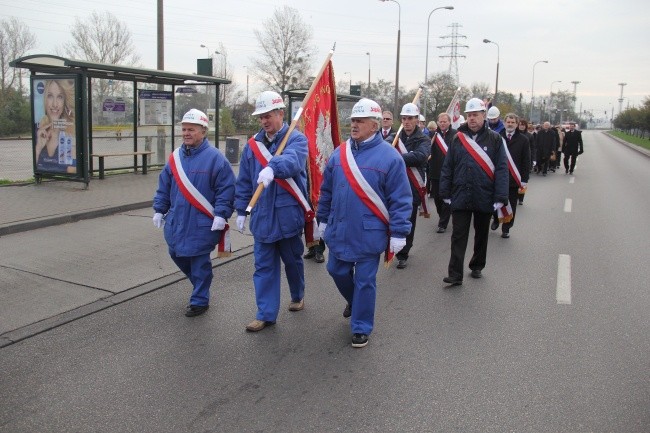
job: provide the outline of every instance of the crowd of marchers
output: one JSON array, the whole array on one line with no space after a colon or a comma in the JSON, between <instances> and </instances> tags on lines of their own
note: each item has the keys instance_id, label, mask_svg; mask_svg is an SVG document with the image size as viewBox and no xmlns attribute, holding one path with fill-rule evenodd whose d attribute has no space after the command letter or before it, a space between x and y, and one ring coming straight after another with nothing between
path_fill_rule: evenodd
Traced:
<instances>
[{"instance_id":1,"label":"crowd of marchers","mask_svg":"<svg viewBox=\"0 0 650 433\"><path fill-rule=\"evenodd\" d=\"M284 99L274 91L264 91L257 97L254 115L259 121L261 130L248 140L241 154L237 177L223 155L207 140L208 118L203 112L192 108L181 120L183 144L176 149L161 172L154 200L154 226L163 229L170 257L193 284L185 316L200 316L208 310L213 275L210 254L218 245L221 253L229 250L229 218L236 212L236 228L243 233L247 225L254 239L254 268L252 278L257 309L256 316L244 329L255 333L275 324L280 310L282 262L290 293L289 312L299 312L305 308L305 278L303 258L325 262L324 251L328 248L326 268L346 304L342 316L350 319L351 347L366 347L374 327L378 267L383 260L388 267L395 256L398 270L407 268L418 216L429 216L428 205L432 201L438 215L436 233L445 233L451 222L451 245L447 276L442 281L450 286L462 285L470 227L474 228L473 252L468 264L470 278L481 279L486 260L489 231L501 227L503 238L509 238L518 205L522 205L531 172L545 176L559 168L562 154L566 174L574 173L577 156L583 152L582 136L572 123L567 131L550 127L548 121L536 128L512 112L502 117L497 107L473 97L465 105L463 122L454 127L450 114L442 113L428 124L415 103L404 104L399 113L400 127L395 130L393 113L382 109L375 101L365 98L356 102L350 114L350 136L329 154L323 170L318 203L310 203L307 192L308 138L286 124ZM302 236L311 222L321 239L306 254Z\"/></svg>"}]
</instances>

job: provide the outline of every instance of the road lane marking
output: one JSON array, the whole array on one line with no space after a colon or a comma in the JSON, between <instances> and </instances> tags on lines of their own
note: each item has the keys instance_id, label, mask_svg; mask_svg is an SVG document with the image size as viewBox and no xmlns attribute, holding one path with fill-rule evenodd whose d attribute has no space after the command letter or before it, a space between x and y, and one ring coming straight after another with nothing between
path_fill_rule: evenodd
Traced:
<instances>
[{"instance_id":1,"label":"road lane marking","mask_svg":"<svg viewBox=\"0 0 650 433\"><path fill-rule=\"evenodd\" d=\"M557 284L556 287L556 298L557 304L564 304L571 305L571 255L560 254L558 258Z\"/></svg>"},{"instance_id":2,"label":"road lane marking","mask_svg":"<svg viewBox=\"0 0 650 433\"><path fill-rule=\"evenodd\" d=\"M569 181L570 184L573 184L575 181L575 177L571 177Z\"/></svg>"},{"instance_id":3,"label":"road lane marking","mask_svg":"<svg viewBox=\"0 0 650 433\"><path fill-rule=\"evenodd\" d=\"M565 198L564 211L565 212L570 213L572 209L572 199L568 198L566 200Z\"/></svg>"}]
</instances>

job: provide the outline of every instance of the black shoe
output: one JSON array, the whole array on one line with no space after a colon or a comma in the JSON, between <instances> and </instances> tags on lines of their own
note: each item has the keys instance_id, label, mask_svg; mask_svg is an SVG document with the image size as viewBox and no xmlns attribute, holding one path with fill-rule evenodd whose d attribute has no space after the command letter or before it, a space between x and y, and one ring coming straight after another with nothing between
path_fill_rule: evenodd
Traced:
<instances>
[{"instance_id":1,"label":"black shoe","mask_svg":"<svg viewBox=\"0 0 650 433\"><path fill-rule=\"evenodd\" d=\"M571 174L573 174L573 170L572 170L568 172L570 173L569 174L573 175Z\"/></svg>"},{"instance_id":2,"label":"black shoe","mask_svg":"<svg viewBox=\"0 0 650 433\"><path fill-rule=\"evenodd\" d=\"M482 277L482 273L481 270L476 269L471 271L470 276L473 278L478 279Z\"/></svg>"},{"instance_id":3,"label":"black shoe","mask_svg":"<svg viewBox=\"0 0 650 433\"><path fill-rule=\"evenodd\" d=\"M554 168L550 168L550 171L554 173L555 173L556 170Z\"/></svg>"},{"instance_id":4,"label":"black shoe","mask_svg":"<svg viewBox=\"0 0 650 433\"><path fill-rule=\"evenodd\" d=\"M569 170L567 169L565 169L565 174L568 174Z\"/></svg>"},{"instance_id":5,"label":"black shoe","mask_svg":"<svg viewBox=\"0 0 650 433\"><path fill-rule=\"evenodd\" d=\"M368 343L368 335L355 333L352 337L352 347L357 348L361 348L367 345Z\"/></svg>"},{"instance_id":6,"label":"black shoe","mask_svg":"<svg viewBox=\"0 0 650 433\"><path fill-rule=\"evenodd\" d=\"M499 226L499 222L496 218L492 223L490 227L491 227L491 230L496 230Z\"/></svg>"},{"instance_id":7,"label":"black shoe","mask_svg":"<svg viewBox=\"0 0 650 433\"><path fill-rule=\"evenodd\" d=\"M455 279L450 277L444 277L442 281L450 285L454 286L458 285L462 285L462 280Z\"/></svg>"},{"instance_id":8,"label":"black shoe","mask_svg":"<svg viewBox=\"0 0 650 433\"><path fill-rule=\"evenodd\" d=\"M303 255L303 258L308 259L314 258L316 254L315 250L312 246L312 248L309 248L307 253Z\"/></svg>"},{"instance_id":9,"label":"black shoe","mask_svg":"<svg viewBox=\"0 0 650 433\"><path fill-rule=\"evenodd\" d=\"M510 237L509 232L502 232L502 233L501 237L504 238L508 238Z\"/></svg>"},{"instance_id":10,"label":"black shoe","mask_svg":"<svg viewBox=\"0 0 650 433\"><path fill-rule=\"evenodd\" d=\"M445 233L446 229L445 227L439 227L438 226L437 233Z\"/></svg>"},{"instance_id":11,"label":"black shoe","mask_svg":"<svg viewBox=\"0 0 650 433\"><path fill-rule=\"evenodd\" d=\"M343 312L343 317L345 318L349 318L351 315L351 305L349 304L347 304Z\"/></svg>"},{"instance_id":12,"label":"black shoe","mask_svg":"<svg viewBox=\"0 0 650 433\"><path fill-rule=\"evenodd\" d=\"M191 305L187 307L185 314L186 317L193 317L198 316L204 313L209 309L209 305L200 306L198 305Z\"/></svg>"},{"instance_id":13,"label":"black shoe","mask_svg":"<svg viewBox=\"0 0 650 433\"><path fill-rule=\"evenodd\" d=\"M314 256L314 261L318 263L323 263L325 260L323 254L320 252L316 252Z\"/></svg>"},{"instance_id":14,"label":"black shoe","mask_svg":"<svg viewBox=\"0 0 650 433\"><path fill-rule=\"evenodd\" d=\"M519 205L523 205L524 204L523 200L519 200L518 203Z\"/></svg>"},{"instance_id":15,"label":"black shoe","mask_svg":"<svg viewBox=\"0 0 650 433\"><path fill-rule=\"evenodd\" d=\"M547 173L543 173L544 178L546 175L547 177Z\"/></svg>"},{"instance_id":16,"label":"black shoe","mask_svg":"<svg viewBox=\"0 0 650 433\"><path fill-rule=\"evenodd\" d=\"M397 269L403 269L407 267L407 264L406 259L400 259L398 260Z\"/></svg>"}]
</instances>

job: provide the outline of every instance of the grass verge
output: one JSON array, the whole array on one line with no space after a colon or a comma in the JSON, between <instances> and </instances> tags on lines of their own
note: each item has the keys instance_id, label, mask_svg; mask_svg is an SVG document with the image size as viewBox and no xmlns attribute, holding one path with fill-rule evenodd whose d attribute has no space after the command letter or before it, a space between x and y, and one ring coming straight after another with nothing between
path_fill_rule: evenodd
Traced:
<instances>
[{"instance_id":1,"label":"grass verge","mask_svg":"<svg viewBox=\"0 0 650 433\"><path fill-rule=\"evenodd\" d=\"M627 142L644 148L650 150L650 140L646 138L642 138L631 135L620 131L616 131L612 130L613 131L609 131L610 134Z\"/></svg>"}]
</instances>

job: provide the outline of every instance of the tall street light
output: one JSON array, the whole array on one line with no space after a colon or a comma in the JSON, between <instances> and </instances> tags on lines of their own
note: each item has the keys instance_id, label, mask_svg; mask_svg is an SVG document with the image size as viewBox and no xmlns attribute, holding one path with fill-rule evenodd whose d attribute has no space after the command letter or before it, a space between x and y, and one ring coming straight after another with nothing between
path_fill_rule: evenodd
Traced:
<instances>
[{"instance_id":1,"label":"tall street light","mask_svg":"<svg viewBox=\"0 0 650 433\"><path fill-rule=\"evenodd\" d=\"M573 94L573 110L574 114L576 113L575 109L576 99L577 85L581 83L580 81L572 81L570 82L574 85ZM578 117L579 119L581 116L579 112Z\"/></svg>"},{"instance_id":2,"label":"tall street light","mask_svg":"<svg viewBox=\"0 0 650 433\"><path fill-rule=\"evenodd\" d=\"M344 76L345 74L349 75L349 88L351 88L352 83L351 76L351 72L344 72Z\"/></svg>"},{"instance_id":3,"label":"tall street light","mask_svg":"<svg viewBox=\"0 0 650 433\"><path fill-rule=\"evenodd\" d=\"M366 54L368 57L368 86L367 88L368 96L370 96L370 92L371 72L370 53L371 52L366 52Z\"/></svg>"},{"instance_id":4,"label":"tall street light","mask_svg":"<svg viewBox=\"0 0 650 433\"><path fill-rule=\"evenodd\" d=\"M426 85L428 77L428 60L429 38L429 27L431 15L437 10L442 9L454 10L454 6L446 6L444 7L438 7L433 9L429 14L427 24L427 39L426 46L425 69L425 74L423 86L423 114L426 118L426 93L427 85Z\"/></svg>"},{"instance_id":5,"label":"tall street light","mask_svg":"<svg viewBox=\"0 0 650 433\"><path fill-rule=\"evenodd\" d=\"M560 80L555 80L557 81L553 81L550 86L549 97L549 110L548 108L549 114L549 122L551 122L551 112L553 96L552 95L553 84L558 83L562 83L562 81Z\"/></svg>"},{"instance_id":6,"label":"tall street light","mask_svg":"<svg viewBox=\"0 0 650 433\"><path fill-rule=\"evenodd\" d=\"M395 92L394 113L399 111L398 103L399 105L399 74L400 52L400 47L401 25L401 5L395 0L379 0L385 2L390 1L396 3L398 6L398 22L397 45L396 73L395 84Z\"/></svg>"},{"instance_id":7,"label":"tall street light","mask_svg":"<svg viewBox=\"0 0 650 433\"><path fill-rule=\"evenodd\" d=\"M200 46L201 48L205 48L207 50L208 54L208 58L212 58L212 54L211 51L206 45L202 44Z\"/></svg>"},{"instance_id":8,"label":"tall street light","mask_svg":"<svg viewBox=\"0 0 650 433\"><path fill-rule=\"evenodd\" d=\"M533 66L532 80L531 95L531 99L530 110L529 119L532 123L532 118L534 99L534 88L535 66L539 63L548 63L548 60L542 60L535 62Z\"/></svg>"},{"instance_id":9,"label":"tall street light","mask_svg":"<svg viewBox=\"0 0 650 433\"><path fill-rule=\"evenodd\" d=\"M499 72L500 54L499 50L500 51L498 43L495 42L488 39L483 39L484 44L485 43L491 43L497 46L497 57L496 76L495 91L493 100L493 104L496 104L498 91Z\"/></svg>"},{"instance_id":10,"label":"tall street light","mask_svg":"<svg viewBox=\"0 0 650 433\"><path fill-rule=\"evenodd\" d=\"M249 100L249 73L248 66L243 66L246 70L246 103L248 106Z\"/></svg>"}]
</instances>

